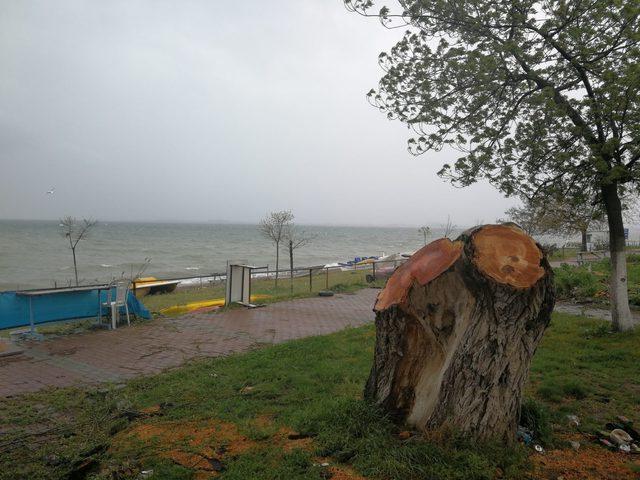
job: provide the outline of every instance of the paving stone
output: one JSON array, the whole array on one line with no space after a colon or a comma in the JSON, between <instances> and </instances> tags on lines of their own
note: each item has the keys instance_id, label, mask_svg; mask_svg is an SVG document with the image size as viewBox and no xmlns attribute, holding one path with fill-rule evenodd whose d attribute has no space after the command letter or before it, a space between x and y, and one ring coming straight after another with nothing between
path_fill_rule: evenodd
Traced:
<instances>
[{"instance_id":1,"label":"paving stone","mask_svg":"<svg viewBox=\"0 0 640 480\"><path fill-rule=\"evenodd\" d=\"M23 353L0 358L0 397L14 396L47 388L121 381L133 377L153 374L169 368L174 368L193 358L221 356L247 351L259 345L277 343L308 336L328 334L345 328L359 326L374 320L372 309L378 289L365 289L351 295L337 295L333 297L314 297L277 303L256 309L238 309L217 313L196 313L170 318L164 318L111 331L94 331L38 342L29 342L22 346Z\"/></svg>"}]
</instances>

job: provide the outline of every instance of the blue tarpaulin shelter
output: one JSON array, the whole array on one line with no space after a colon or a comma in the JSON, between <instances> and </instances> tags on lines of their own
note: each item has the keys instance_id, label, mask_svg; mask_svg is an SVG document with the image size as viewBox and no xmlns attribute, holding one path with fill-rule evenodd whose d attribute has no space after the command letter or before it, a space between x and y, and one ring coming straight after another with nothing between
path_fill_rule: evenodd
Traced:
<instances>
[{"instance_id":1,"label":"blue tarpaulin shelter","mask_svg":"<svg viewBox=\"0 0 640 480\"><path fill-rule=\"evenodd\" d=\"M43 290L19 291L10 291L0 292L0 329L10 328L30 325L30 316L33 315L33 321L35 325L54 321L92 317L97 317L99 313L100 303L107 301L109 288L104 286L93 286L95 287L66 288ZM127 304L130 312L140 317L147 319L151 318L150 311L129 291L127 298ZM110 314L109 308L102 307L102 312L105 316ZM115 287L111 287L111 298L115 298Z\"/></svg>"}]
</instances>

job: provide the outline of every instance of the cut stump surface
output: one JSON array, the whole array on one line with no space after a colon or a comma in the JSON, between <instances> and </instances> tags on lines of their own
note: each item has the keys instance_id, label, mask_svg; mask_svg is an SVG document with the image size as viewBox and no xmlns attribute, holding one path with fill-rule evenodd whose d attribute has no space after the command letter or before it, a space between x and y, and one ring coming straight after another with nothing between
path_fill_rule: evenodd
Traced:
<instances>
[{"instance_id":1,"label":"cut stump surface","mask_svg":"<svg viewBox=\"0 0 640 480\"><path fill-rule=\"evenodd\" d=\"M373 366L365 391L366 396L379 404L397 419L417 428L429 429L450 428L465 432L475 439L499 438L509 442L513 441L517 424L522 389L528 375L530 361L549 321L554 302L552 271L539 245L514 224L478 226L464 233L455 241L440 239L422 248L392 274L376 302L376 343Z\"/></svg>"}]
</instances>

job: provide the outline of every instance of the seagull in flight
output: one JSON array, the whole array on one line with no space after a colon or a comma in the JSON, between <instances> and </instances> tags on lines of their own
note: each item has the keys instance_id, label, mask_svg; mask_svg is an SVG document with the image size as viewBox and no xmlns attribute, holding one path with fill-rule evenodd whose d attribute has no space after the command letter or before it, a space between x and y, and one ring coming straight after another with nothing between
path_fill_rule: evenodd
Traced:
<instances>
[{"instance_id":1,"label":"seagull in flight","mask_svg":"<svg viewBox=\"0 0 640 480\"><path fill-rule=\"evenodd\" d=\"M48 195L50 195L54 194L55 190L55 187L51 188L50 190L46 191L47 196Z\"/></svg>"}]
</instances>

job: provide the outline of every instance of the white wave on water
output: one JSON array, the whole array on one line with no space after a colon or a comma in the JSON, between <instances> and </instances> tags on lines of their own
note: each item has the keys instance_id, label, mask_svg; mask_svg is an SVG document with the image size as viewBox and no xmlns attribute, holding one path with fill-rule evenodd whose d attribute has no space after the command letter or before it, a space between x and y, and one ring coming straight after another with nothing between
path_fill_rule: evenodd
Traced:
<instances>
[{"instance_id":1,"label":"white wave on water","mask_svg":"<svg viewBox=\"0 0 640 480\"><path fill-rule=\"evenodd\" d=\"M160 279L203 275L202 283L209 282L213 272L224 274L229 259L243 258L250 264L274 268L275 249L273 244L261 237L256 225L240 225L123 223L109 222L108 226L103 223L96 225L96 235L81 244L78 258L79 278L109 281L113 273L137 271L143 258L154 258L143 273ZM1 284L48 288L55 281L62 285L74 279L72 259L64 240L60 238L57 222L20 222L0 220L0 251L2 255ZM333 264L364 256L378 255L383 251L398 252L416 250L424 241L417 229L397 228L305 226L305 230L314 236L313 243L295 251L295 266L305 266ZM199 284L201 279L189 281ZM434 228L433 236L440 234ZM221 276L214 276L216 282Z\"/></svg>"}]
</instances>

